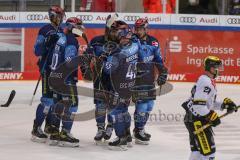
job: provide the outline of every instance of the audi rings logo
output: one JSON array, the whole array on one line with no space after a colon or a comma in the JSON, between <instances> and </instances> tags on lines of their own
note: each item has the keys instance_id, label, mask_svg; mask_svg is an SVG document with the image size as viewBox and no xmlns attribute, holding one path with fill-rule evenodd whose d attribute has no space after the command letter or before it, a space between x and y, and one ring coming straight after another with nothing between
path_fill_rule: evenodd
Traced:
<instances>
[{"instance_id":1,"label":"audi rings logo","mask_svg":"<svg viewBox=\"0 0 240 160\"><path fill-rule=\"evenodd\" d=\"M77 15L77 18L81 19L83 21L92 21L93 20L93 16L91 15Z\"/></svg>"},{"instance_id":2,"label":"audi rings logo","mask_svg":"<svg viewBox=\"0 0 240 160\"><path fill-rule=\"evenodd\" d=\"M138 19L141 17L139 16L124 16L124 21L129 21L127 22L131 21L135 21L134 22Z\"/></svg>"},{"instance_id":3,"label":"audi rings logo","mask_svg":"<svg viewBox=\"0 0 240 160\"><path fill-rule=\"evenodd\" d=\"M228 24L240 24L240 18L228 18L227 21Z\"/></svg>"},{"instance_id":4,"label":"audi rings logo","mask_svg":"<svg viewBox=\"0 0 240 160\"><path fill-rule=\"evenodd\" d=\"M27 15L27 20L30 21L35 21L48 20L49 19L47 15L45 16L41 14L31 14Z\"/></svg>"},{"instance_id":5,"label":"audi rings logo","mask_svg":"<svg viewBox=\"0 0 240 160\"><path fill-rule=\"evenodd\" d=\"M197 20L196 17L180 17L180 22L185 23L196 23Z\"/></svg>"}]
</instances>

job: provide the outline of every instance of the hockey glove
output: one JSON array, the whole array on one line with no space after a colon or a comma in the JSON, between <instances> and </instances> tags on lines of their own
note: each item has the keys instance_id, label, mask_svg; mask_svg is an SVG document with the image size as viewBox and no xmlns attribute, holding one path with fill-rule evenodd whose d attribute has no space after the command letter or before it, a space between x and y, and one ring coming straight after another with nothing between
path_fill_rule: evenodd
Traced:
<instances>
[{"instance_id":1,"label":"hockey glove","mask_svg":"<svg viewBox=\"0 0 240 160\"><path fill-rule=\"evenodd\" d=\"M167 80L168 70L165 66L162 66L160 70L159 68L160 74L157 79L157 83L159 86L165 84Z\"/></svg>"},{"instance_id":2,"label":"hockey glove","mask_svg":"<svg viewBox=\"0 0 240 160\"><path fill-rule=\"evenodd\" d=\"M210 111L210 113L206 115L206 120L210 123L211 123L213 127L215 127L221 123L221 121L218 115L215 111Z\"/></svg>"},{"instance_id":3,"label":"hockey glove","mask_svg":"<svg viewBox=\"0 0 240 160\"><path fill-rule=\"evenodd\" d=\"M84 80L92 81L93 79L93 72L91 68L90 64L82 64L80 67L81 72Z\"/></svg>"},{"instance_id":4,"label":"hockey glove","mask_svg":"<svg viewBox=\"0 0 240 160\"><path fill-rule=\"evenodd\" d=\"M238 109L237 108L236 104L229 98L225 98L223 101L222 105L222 109L227 109L227 113L233 113L235 111L236 113Z\"/></svg>"},{"instance_id":5,"label":"hockey glove","mask_svg":"<svg viewBox=\"0 0 240 160\"><path fill-rule=\"evenodd\" d=\"M159 86L165 84L167 79L167 73L162 73L158 76L157 81L157 83Z\"/></svg>"},{"instance_id":6,"label":"hockey glove","mask_svg":"<svg viewBox=\"0 0 240 160\"><path fill-rule=\"evenodd\" d=\"M101 62L106 61L106 60L108 56L106 53L104 53L100 55L99 58L99 59Z\"/></svg>"}]
</instances>

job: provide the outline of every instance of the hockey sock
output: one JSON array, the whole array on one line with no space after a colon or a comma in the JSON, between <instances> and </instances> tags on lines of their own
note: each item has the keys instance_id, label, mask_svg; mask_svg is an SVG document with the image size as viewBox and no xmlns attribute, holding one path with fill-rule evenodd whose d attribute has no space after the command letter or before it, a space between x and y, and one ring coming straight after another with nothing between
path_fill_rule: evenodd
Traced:
<instances>
[{"instance_id":1,"label":"hockey sock","mask_svg":"<svg viewBox=\"0 0 240 160\"><path fill-rule=\"evenodd\" d=\"M149 113L145 113L145 120L143 126L143 128L146 124L149 118Z\"/></svg>"},{"instance_id":2,"label":"hockey sock","mask_svg":"<svg viewBox=\"0 0 240 160\"><path fill-rule=\"evenodd\" d=\"M52 111L52 106L51 106L48 113L47 114L46 121L46 125L49 125L51 123Z\"/></svg>"},{"instance_id":3,"label":"hockey sock","mask_svg":"<svg viewBox=\"0 0 240 160\"><path fill-rule=\"evenodd\" d=\"M142 129L143 129L146 123L149 116L149 114L148 113L140 112L135 112L134 114L135 128Z\"/></svg>"},{"instance_id":4,"label":"hockey sock","mask_svg":"<svg viewBox=\"0 0 240 160\"><path fill-rule=\"evenodd\" d=\"M71 131L73 123L73 120L71 119L71 115L73 112L77 112L78 107L76 106L72 106L68 111L64 113L66 116L62 121L63 126L63 130L64 129L68 131Z\"/></svg>"},{"instance_id":5,"label":"hockey sock","mask_svg":"<svg viewBox=\"0 0 240 160\"><path fill-rule=\"evenodd\" d=\"M111 111L111 115L113 119L113 125L115 132L118 137L120 137L124 136L125 132L125 122L124 118L125 119L124 115L126 108L124 107L118 106L120 107L117 107Z\"/></svg>"},{"instance_id":6,"label":"hockey sock","mask_svg":"<svg viewBox=\"0 0 240 160\"><path fill-rule=\"evenodd\" d=\"M124 117L125 121L125 127L126 129L130 128L131 124L131 116L128 111L125 113L125 119Z\"/></svg>"},{"instance_id":7,"label":"hockey sock","mask_svg":"<svg viewBox=\"0 0 240 160\"><path fill-rule=\"evenodd\" d=\"M43 111L44 111L44 106L40 103L37 108L36 113L36 117L35 122L37 126L41 126L45 118L45 115Z\"/></svg>"},{"instance_id":8,"label":"hockey sock","mask_svg":"<svg viewBox=\"0 0 240 160\"><path fill-rule=\"evenodd\" d=\"M104 126L105 125L106 113L106 108L104 104L103 103L99 103L97 104L96 105L95 116L97 124L97 126Z\"/></svg>"}]
</instances>

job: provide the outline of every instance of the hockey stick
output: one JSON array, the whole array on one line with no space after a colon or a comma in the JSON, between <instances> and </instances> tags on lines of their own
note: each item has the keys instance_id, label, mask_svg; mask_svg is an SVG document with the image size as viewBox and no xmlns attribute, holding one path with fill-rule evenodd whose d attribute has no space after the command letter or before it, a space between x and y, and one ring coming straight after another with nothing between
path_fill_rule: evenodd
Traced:
<instances>
[{"instance_id":1,"label":"hockey stick","mask_svg":"<svg viewBox=\"0 0 240 160\"><path fill-rule=\"evenodd\" d=\"M0 106L3 107L9 107L9 105L10 105L12 101L15 96L16 92L15 90L12 90L8 99L6 103Z\"/></svg>"},{"instance_id":2,"label":"hockey stick","mask_svg":"<svg viewBox=\"0 0 240 160\"><path fill-rule=\"evenodd\" d=\"M37 83L34 90L30 103L30 106L32 106L33 101L38 87L41 79L42 77L42 73L40 73L40 75L38 79Z\"/></svg>"},{"instance_id":3,"label":"hockey stick","mask_svg":"<svg viewBox=\"0 0 240 160\"><path fill-rule=\"evenodd\" d=\"M84 34L83 32L82 37L85 41L87 45L88 46L89 46L89 42L87 37L85 33Z\"/></svg>"},{"instance_id":4,"label":"hockey stick","mask_svg":"<svg viewBox=\"0 0 240 160\"><path fill-rule=\"evenodd\" d=\"M200 128L198 128L195 132L194 130L194 135L196 135L202 132L206 129L210 127L211 125L212 127L212 123L209 123L205 125ZM220 116L219 115L219 119L223 118L230 114L230 113L227 112L225 113ZM237 105L237 109L239 109L240 108L240 104L238 107Z\"/></svg>"},{"instance_id":5,"label":"hockey stick","mask_svg":"<svg viewBox=\"0 0 240 160\"><path fill-rule=\"evenodd\" d=\"M42 75L44 71L45 67L47 63L47 59L48 59L50 53L48 53L45 59L44 65L43 66L40 72L40 74L36 85L34 91L29 105L32 106L33 101L36 94L37 89L39 85L40 81L42 77Z\"/></svg>"}]
</instances>

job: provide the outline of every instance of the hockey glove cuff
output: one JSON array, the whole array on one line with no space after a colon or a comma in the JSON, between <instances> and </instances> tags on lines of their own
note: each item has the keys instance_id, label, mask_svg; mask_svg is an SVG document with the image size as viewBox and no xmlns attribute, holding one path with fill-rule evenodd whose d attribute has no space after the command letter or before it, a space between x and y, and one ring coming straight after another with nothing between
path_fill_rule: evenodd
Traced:
<instances>
[{"instance_id":1,"label":"hockey glove cuff","mask_svg":"<svg viewBox=\"0 0 240 160\"><path fill-rule=\"evenodd\" d=\"M233 113L235 111L236 113L238 109L237 108L236 104L229 98L225 98L223 101L222 105L222 109L227 109L228 114L229 113Z\"/></svg>"},{"instance_id":2,"label":"hockey glove cuff","mask_svg":"<svg viewBox=\"0 0 240 160\"><path fill-rule=\"evenodd\" d=\"M221 121L218 115L215 111L210 111L210 113L206 115L206 120L210 123L211 123L213 127L215 127L221 123Z\"/></svg>"},{"instance_id":3,"label":"hockey glove cuff","mask_svg":"<svg viewBox=\"0 0 240 160\"><path fill-rule=\"evenodd\" d=\"M162 66L161 70L161 74L159 75L157 79L157 83L159 86L165 84L167 80L168 71L166 67Z\"/></svg>"}]
</instances>

